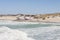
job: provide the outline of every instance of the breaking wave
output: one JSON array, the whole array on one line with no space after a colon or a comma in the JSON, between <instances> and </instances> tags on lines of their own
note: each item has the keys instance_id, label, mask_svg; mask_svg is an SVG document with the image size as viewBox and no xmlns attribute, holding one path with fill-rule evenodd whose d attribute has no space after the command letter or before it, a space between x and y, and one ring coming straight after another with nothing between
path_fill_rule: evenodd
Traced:
<instances>
[{"instance_id":1,"label":"breaking wave","mask_svg":"<svg viewBox=\"0 0 60 40\"><path fill-rule=\"evenodd\" d=\"M60 40L60 23L45 23L33 24L35 23L30 24L31 23L27 22L26 23L24 22L20 22L6 21L0 21L0 40L34 40L35 39L36 40ZM27 23L28 23L29 23L28 25ZM33 39L31 38L35 38ZM1 28L1 26L2 26L2 27ZM26 33L25 34L25 32L26 32ZM27 33L29 34L26 34Z\"/></svg>"},{"instance_id":2,"label":"breaking wave","mask_svg":"<svg viewBox=\"0 0 60 40\"><path fill-rule=\"evenodd\" d=\"M30 31L29 33L31 34L30 36L32 36L35 40L60 40L60 27L57 26L41 27L40 28L34 28L30 30L28 29L28 31ZM33 34L32 34L33 33ZM33 35L33 36L32 35Z\"/></svg>"},{"instance_id":3,"label":"breaking wave","mask_svg":"<svg viewBox=\"0 0 60 40\"><path fill-rule=\"evenodd\" d=\"M24 32L20 31L16 29L11 29L7 27L3 27L5 26L1 27L0 28L0 40L35 40L29 37L27 36L29 35Z\"/></svg>"}]
</instances>

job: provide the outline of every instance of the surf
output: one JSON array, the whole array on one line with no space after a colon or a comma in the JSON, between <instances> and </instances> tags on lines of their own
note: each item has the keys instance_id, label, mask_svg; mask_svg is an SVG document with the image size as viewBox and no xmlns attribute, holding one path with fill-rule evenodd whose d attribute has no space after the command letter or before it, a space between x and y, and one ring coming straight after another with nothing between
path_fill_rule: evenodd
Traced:
<instances>
[{"instance_id":1,"label":"surf","mask_svg":"<svg viewBox=\"0 0 60 40\"><path fill-rule=\"evenodd\" d=\"M11 29L7 27L3 26L4 27L0 27L0 40L35 40L31 38L27 36L29 35L27 34L26 33L16 29Z\"/></svg>"}]
</instances>

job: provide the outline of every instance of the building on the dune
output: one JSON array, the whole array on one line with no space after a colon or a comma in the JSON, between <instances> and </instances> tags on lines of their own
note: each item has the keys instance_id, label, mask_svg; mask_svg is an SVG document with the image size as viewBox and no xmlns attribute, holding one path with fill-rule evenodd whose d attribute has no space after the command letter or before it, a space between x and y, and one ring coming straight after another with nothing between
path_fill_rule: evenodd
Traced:
<instances>
[{"instance_id":1,"label":"building on the dune","mask_svg":"<svg viewBox=\"0 0 60 40\"><path fill-rule=\"evenodd\" d=\"M33 16L35 15L27 15L19 14L18 16L17 14L17 18L16 16L17 20L29 20L33 19Z\"/></svg>"}]
</instances>

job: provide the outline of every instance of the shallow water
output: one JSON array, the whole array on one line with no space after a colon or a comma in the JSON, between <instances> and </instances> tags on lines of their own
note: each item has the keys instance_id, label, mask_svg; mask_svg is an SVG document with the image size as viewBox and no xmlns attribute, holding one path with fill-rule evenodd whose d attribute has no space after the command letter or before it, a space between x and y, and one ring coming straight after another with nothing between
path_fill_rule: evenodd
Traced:
<instances>
[{"instance_id":1,"label":"shallow water","mask_svg":"<svg viewBox=\"0 0 60 40\"><path fill-rule=\"evenodd\" d=\"M28 24L27 23L29 22L25 23L20 22L6 21L0 21L0 40L60 40L60 23L39 23L33 24L35 23L30 24L32 23Z\"/></svg>"}]
</instances>

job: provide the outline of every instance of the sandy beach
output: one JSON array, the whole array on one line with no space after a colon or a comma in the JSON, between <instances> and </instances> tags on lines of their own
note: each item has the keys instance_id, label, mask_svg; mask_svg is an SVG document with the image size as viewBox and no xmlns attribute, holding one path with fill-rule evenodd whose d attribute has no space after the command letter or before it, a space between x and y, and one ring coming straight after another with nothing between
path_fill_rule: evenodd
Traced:
<instances>
[{"instance_id":1,"label":"sandy beach","mask_svg":"<svg viewBox=\"0 0 60 40\"><path fill-rule=\"evenodd\" d=\"M37 15L39 14L33 15L22 14L14 15L3 15L1 16L0 14L0 20L8 20L21 22L60 22L60 14L58 13L54 14L44 14L40 15L42 14Z\"/></svg>"}]
</instances>

